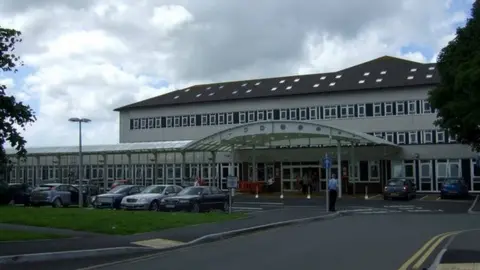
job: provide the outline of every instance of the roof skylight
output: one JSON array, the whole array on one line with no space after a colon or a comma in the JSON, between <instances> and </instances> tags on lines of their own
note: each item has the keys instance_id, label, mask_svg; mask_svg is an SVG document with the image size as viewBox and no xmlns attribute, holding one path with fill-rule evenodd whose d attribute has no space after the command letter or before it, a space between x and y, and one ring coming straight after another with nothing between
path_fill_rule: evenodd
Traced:
<instances>
[{"instance_id":1,"label":"roof skylight","mask_svg":"<svg viewBox=\"0 0 480 270\"><path fill-rule=\"evenodd\" d=\"M212 96L216 93L212 92L208 94L210 95L208 96Z\"/></svg>"},{"instance_id":2,"label":"roof skylight","mask_svg":"<svg viewBox=\"0 0 480 270\"><path fill-rule=\"evenodd\" d=\"M413 76L408 76L407 79L409 80L411 80L415 77Z\"/></svg>"},{"instance_id":3,"label":"roof skylight","mask_svg":"<svg viewBox=\"0 0 480 270\"><path fill-rule=\"evenodd\" d=\"M298 78L294 79L294 82L298 82L300 79L301 78Z\"/></svg>"},{"instance_id":4,"label":"roof skylight","mask_svg":"<svg viewBox=\"0 0 480 270\"><path fill-rule=\"evenodd\" d=\"M325 80L326 78L326 76L323 76L319 79L321 80Z\"/></svg>"},{"instance_id":5,"label":"roof skylight","mask_svg":"<svg viewBox=\"0 0 480 270\"><path fill-rule=\"evenodd\" d=\"M433 77L433 75L432 74L428 74L427 73L426 78L428 78L428 79Z\"/></svg>"},{"instance_id":6,"label":"roof skylight","mask_svg":"<svg viewBox=\"0 0 480 270\"><path fill-rule=\"evenodd\" d=\"M257 82L256 81L255 86L257 86L261 84L260 80L259 82Z\"/></svg>"},{"instance_id":7,"label":"roof skylight","mask_svg":"<svg viewBox=\"0 0 480 270\"><path fill-rule=\"evenodd\" d=\"M366 72L362 75L365 76L369 76L370 74L370 72Z\"/></svg>"},{"instance_id":8,"label":"roof skylight","mask_svg":"<svg viewBox=\"0 0 480 270\"><path fill-rule=\"evenodd\" d=\"M280 80L279 83L281 84L285 83L285 80Z\"/></svg>"},{"instance_id":9,"label":"roof skylight","mask_svg":"<svg viewBox=\"0 0 480 270\"><path fill-rule=\"evenodd\" d=\"M242 88L243 87L247 86L247 83L243 83L245 84L242 84Z\"/></svg>"},{"instance_id":10,"label":"roof skylight","mask_svg":"<svg viewBox=\"0 0 480 270\"><path fill-rule=\"evenodd\" d=\"M435 70L435 67L433 66L431 66L427 69L430 70Z\"/></svg>"},{"instance_id":11,"label":"roof skylight","mask_svg":"<svg viewBox=\"0 0 480 270\"><path fill-rule=\"evenodd\" d=\"M381 75L385 75L387 72L388 71L384 70L380 72Z\"/></svg>"},{"instance_id":12,"label":"roof skylight","mask_svg":"<svg viewBox=\"0 0 480 270\"><path fill-rule=\"evenodd\" d=\"M277 89L277 87L273 87L272 89L271 87L271 91L276 91Z\"/></svg>"},{"instance_id":13,"label":"roof skylight","mask_svg":"<svg viewBox=\"0 0 480 270\"><path fill-rule=\"evenodd\" d=\"M314 84L313 87L315 88L319 87L320 84Z\"/></svg>"},{"instance_id":14,"label":"roof skylight","mask_svg":"<svg viewBox=\"0 0 480 270\"><path fill-rule=\"evenodd\" d=\"M416 72L417 70L417 68L414 68L410 69L410 72Z\"/></svg>"},{"instance_id":15,"label":"roof skylight","mask_svg":"<svg viewBox=\"0 0 480 270\"><path fill-rule=\"evenodd\" d=\"M246 90L246 93L250 93L252 90L253 89L250 89Z\"/></svg>"},{"instance_id":16,"label":"roof skylight","mask_svg":"<svg viewBox=\"0 0 480 270\"><path fill-rule=\"evenodd\" d=\"M358 83L361 84L365 83L365 80L359 80Z\"/></svg>"},{"instance_id":17,"label":"roof skylight","mask_svg":"<svg viewBox=\"0 0 480 270\"><path fill-rule=\"evenodd\" d=\"M339 74L334 77L337 79L338 79L342 77L342 76L343 75Z\"/></svg>"},{"instance_id":18,"label":"roof skylight","mask_svg":"<svg viewBox=\"0 0 480 270\"><path fill-rule=\"evenodd\" d=\"M190 91L189 87L188 89L185 89L184 92L189 92Z\"/></svg>"},{"instance_id":19,"label":"roof skylight","mask_svg":"<svg viewBox=\"0 0 480 270\"><path fill-rule=\"evenodd\" d=\"M377 78L376 81L377 83L382 82L383 79L381 78Z\"/></svg>"},{"instance_id":20,"label":"roof skylight","mask_svg":"<svg viewBox=\"0 0 480 270\"><path fill-rule=\"evenodd\" d=\"M210 86L206 88L206 90L210 90L211 88L211 86Z\"/></svg>"},{"instance_id":21,"label":"roof skylight","mask_svg":"<svg viewBox=\"0 0 480 270\"><path fill-rule=\"evenodd\" d=\"M288 86L287 85L286 90L288 90L292 89L292 86Z\"/></svg>"},{"instance_id":22,"label":"roof skylight","mask_svg":"<svg viewBox=\"0 0 480 270\"><path fill-rule=\"evenodd\" d=\"M223 85L221 85L220 84L219 89L221 89L225 86Z\"/></svg>"},{"instance_id":23,"label":"roof skylight","mask_svg":"<svg viewBox=\"0 0 480 270\"><path fill-rule=\"evenodd\" d=\"M201 96L203 94L200 93L196 95L197 98Z\"/></svg>"},{"instance_id":24,"label":"roof skylight","mask_svg":"<svg viewBox=\"0 0 480 270\"><path fill-rule=\"evenodd\" d=\"M332 82L328 85L331 86L335 86L336 83L334 82Z\"/></svg>"},{"instance_id":25,"label":"roof skylight","mask_svg":"<svg viewBox=\"0 0 480 270\"><path fill-rule=\"evenodd\" d=\"M180 97L178 95L174 97L174 99L178 99Z\"/></svg>"},{"instance_id":26,"label":"roof skylight","mask_svg":"<svg viewBox=\"0 0 480 270\"><path fill-rule=\"evenodd\" d=\"M234 95L238 93L238 90L233 90L235 91L232 91L233 96Z\"/></svg>"}]
</instances>

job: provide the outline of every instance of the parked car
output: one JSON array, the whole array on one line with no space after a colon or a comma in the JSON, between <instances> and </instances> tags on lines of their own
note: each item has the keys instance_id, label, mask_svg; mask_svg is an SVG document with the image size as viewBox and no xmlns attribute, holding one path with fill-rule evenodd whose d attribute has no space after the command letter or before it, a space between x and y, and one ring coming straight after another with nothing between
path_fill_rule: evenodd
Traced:
<instances>
[{"instance_id":1,"label":"parked car","mask_svg":"<svg viewBox=\"0 0 480 270\"><path fill-rule=\"evenodd\" d=\"M385 200L396 198L402 198L408 200L409 200L416 197L416 187L414 183L410 180L408 179L395 178L388 180L388 181L384 189L383 195Z\"/></svg>"},{"instance_id":2,"label":"parked car","mask_svg":"<svg viewBox=\"0 0 480 270\"><path fill-rule=\"evenodd\" d=\"M111 186L110 189L113 189L118 186L123 185L129 185L131 184L129 180L115 180Z\"/></svg>"},{"instance_id":3,"label":"parked car","mask_svg":"<svg viewBox=\"0 0 480 270\"><path fill-rule=\"evenodd\" d=\"M469 189L467 185L463 179L461 178L447 178L443 183L442 187L441 188L441 199L452 198L468 198L469 196Z\"/></svg>"},{"instance_id":4,"label":"parked car","mask_svg":"<svg viewBox=\"0 0 480 270\"><path fill-rule=\"evenodd\" d=\"M217 209L227 211L229 206L228 194L225 193L216 187L202 186L197 186L193 187L187 187L174 196L162 199L160 205L160 210L167 211L190 211L195 213Z\"/></svg>"},{"instance_id":5,"label":"parked car","mask_svg":"<svg viewBox=\"0 0 480 270\"><path fill-rule=\"evenodd\" d=\"M32 206L39 206L50 205L53 207L62 207L72 205L78 205L80 193L78 189L71 185L66 184L54 183L49 184L43 184L34 189L31 193L30 200ZM86 198L85 196L83 201L86 202Z\"/></svg>"},{"instance_id":6,"label":"parked car","mask_svg":"<svg viewBox=\"0 0 480 270\"><path fill-rule=\"evenodd\" d=\"M92 198L92 203L95 208L109 208L120 209L122 199L127 196L137 194L143 190L143 186L133 185L120 185L110 190L106 193L96 196Z\"/></svg>"},{"instance_id":7,"label":"parked car","mask_svg":"<svg viewBox=\"0 0 480 270\"><path fill-rule=\"evenodd\" d=\"M137 194L124 197L121 202L121 208L131 210L146 210L157 211L159 210L160 202L162 199L168 196L172 196L180 192L183 188L179 186L173 185L152 185L147 187L141 192Z\"/></svg>"},{"instance_id":8,"label":"parked car","mask_svg":"<svg viewBox=\"0 0 480 270\"><path fill-rule=\"evenodd\" d=\"M30 198L33 188L27 184L23 183L9 183L7 193L10 198L10 201L13 201L14 204L22 204L26 206L30 206Z\"/></svg>"}]
</instances>

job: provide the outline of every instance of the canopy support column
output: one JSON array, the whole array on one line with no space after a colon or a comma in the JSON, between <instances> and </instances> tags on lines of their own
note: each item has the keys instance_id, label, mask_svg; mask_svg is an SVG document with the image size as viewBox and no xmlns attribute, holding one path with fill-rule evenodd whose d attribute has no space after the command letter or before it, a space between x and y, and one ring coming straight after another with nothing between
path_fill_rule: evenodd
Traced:
<instances>
[{"instance_id":1,"label":"canopy support column","mask_svg":"<svg viewBox=\"0 0 480 270\"><path fill-rule=\"evenodd\" d=\"M252 150L252 180L253 182L257 182L257 172L256 155L256 149L255 145L253 145Z\"/></svg>"},{"instance_id":2,"label":"canopy support column","mask_svg":"<svg viewBox=\"0 0 480 270\"><path fill-rule=\"evenodd\" d=\"M342 196L342 178L341 157L341 142L339 139L337 142L337 164L338 190L338 198L341 198Z\"/></svg>"},{"instance_id":3,"label":"canopy support column","mask_svg":"<svg viewBox=\"0 0 480 270\"><path fill-rule=\"evenodd\" d=\"M355 163L355 155L354 151L355 149L354 144L355 143L351 142L350 161L350 165L349 174L350 172L349 178L352 183L353 189L352 191L354 196L356 195L356 181L355 176L356 178L355 171L356 168Z\"/></svg>"},{"instance_id":4,"label":"canopy support column","mask_svg":"<svg viewBox=\"0 0 480 270\"><path fill-rule=\"evenodd\" d=\"M211 151L211 157L212 155L211 162L211 179L209 182L209 186L212 186L212 180L213 182L213 186L215 186L219 187L217 179L217 170L218 170L216 162L216 153L215 151Z\"/></svg>"}]
</instances>

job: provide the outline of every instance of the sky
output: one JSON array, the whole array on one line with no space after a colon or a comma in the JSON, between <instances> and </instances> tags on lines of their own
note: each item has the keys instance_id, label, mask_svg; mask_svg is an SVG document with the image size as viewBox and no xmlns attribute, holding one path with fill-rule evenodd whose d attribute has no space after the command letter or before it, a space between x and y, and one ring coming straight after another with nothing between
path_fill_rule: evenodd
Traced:
<instances>
[{"instance_id":1,"label":"sky","mask_svg":"<svg viewBox=\"0 0 480 270\"><path fill-rule=\"evenodd\" d=\"M375 0L318 0L314 1L282 0L243 1L203 0L1 0L0 5L0 26L22 31L23 42L17 46L17 52L25 63L18 73L0 73L0 82L8 86L8 92L32 107L36 113L37 121L23 131L28 147L77 145L78 141L78 127L66 120L70 117L86 117L93 121L84 127L84 144L118 144L118 114L112 109L194 84L254 78L334 71L385 55L400 57L421 62L435 62L438 52L454 38L456 28L463 25L468 17L473 0L399 0L395 1Z\"/></svg>"}]
</instances>

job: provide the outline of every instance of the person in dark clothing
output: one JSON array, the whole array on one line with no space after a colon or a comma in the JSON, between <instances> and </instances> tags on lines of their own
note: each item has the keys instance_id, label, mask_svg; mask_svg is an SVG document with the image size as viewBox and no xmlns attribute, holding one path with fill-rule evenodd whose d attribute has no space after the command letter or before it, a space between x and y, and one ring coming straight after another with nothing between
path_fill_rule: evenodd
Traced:
<instances>
[{"instance_id":1,"label":"person in dark clothing","mask_svg":"<svg viewBox=\"0 0 480 270\"><path fill-rule=\"evenodd\" d=\"M328 182L329 201L329 211L334 212L336 211L335 207L337 196L338 181L335 174L332 174L332 175Z\"/></svg>"}]
</instances>

